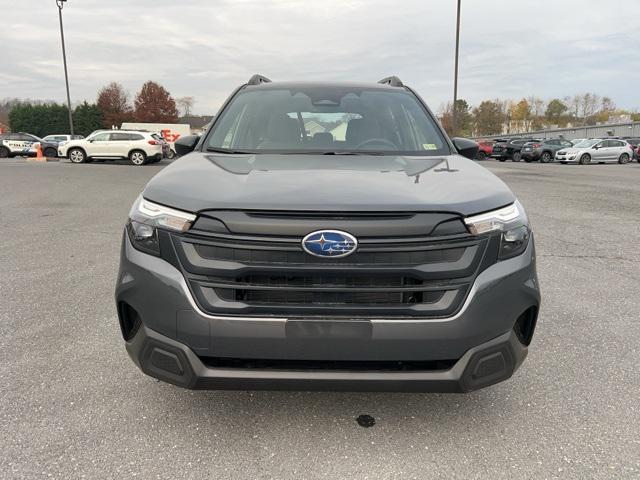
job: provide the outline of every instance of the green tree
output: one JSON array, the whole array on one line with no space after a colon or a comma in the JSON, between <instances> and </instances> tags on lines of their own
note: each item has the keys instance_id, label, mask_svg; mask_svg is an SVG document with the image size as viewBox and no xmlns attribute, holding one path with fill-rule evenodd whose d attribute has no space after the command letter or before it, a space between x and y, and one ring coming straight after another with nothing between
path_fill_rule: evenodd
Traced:
<instances>
[{"instance_id":1,"label":"green tree","mask_svg":"<svg viewBox=\"0 0 640 480\"><path fill-rule=\"evenodd\" d=\"M89 103L85 101L74 109L74 119L75 133L85 136L87 136L95 130L102 128L102 115L100 110L97 105Z\"/></svg>"},{"instance_id":2,"label":"green tree","mask_svg":"<svg viewBox=\"0 0 640 480\"><path fill-rule=\"evenodd\" d=\"M548 122L553 124L560 125L564 116L566 115L569 108L561 99L555 98L549 102L545 111L545 117Z\"/></svg>"},{"instance_id":3,"label":"green tree","mask_svg":"<svg viewBox=\"0 0 640 480\"><path fill-rule=\"evenodd\" d=\"M454 110L451 102L441 108L440 120L443 127L449 136L471 136L473 127L473 118L470 111L470 108L466 100L462 99L456 100L455 115L455 126L454 123Z\"/></svg>"},{"instance_id":4,"label":"green tree","mask_svg":"<svg viewBox=\"0 0 640 480\"><path fill-rule=\"evenodd\" d=\"M473 119L476 133L479 135L501 134L503 125L505 118L500 104L496 101L487 100L480 103L480 105L473 110Z\"/></svg>"},{"instance_id":5,"label":"green tree","mask_svg":"<svg viewBox=\"0 0 640 480\"><path fill-rule=\"evenodd\" d=\"M69 129L67 107L56 103L36 104L26 102L15 105L9 113L9 124L12 131L17 132L21 131L33 134L42 137L50 134L67 132Z\"/></svg>"}]
</instances>

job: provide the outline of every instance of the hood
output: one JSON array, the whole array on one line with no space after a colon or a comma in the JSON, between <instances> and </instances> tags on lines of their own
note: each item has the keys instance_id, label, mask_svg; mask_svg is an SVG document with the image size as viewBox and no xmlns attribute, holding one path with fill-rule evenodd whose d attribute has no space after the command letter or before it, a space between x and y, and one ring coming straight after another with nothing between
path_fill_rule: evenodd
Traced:
<instances>
[{"instance_id":1,"label":"hood","mask_svg":"<svg viewBox=\"0 0 640 480\"><path fill-rule=\"evenodd\" d=\"M443 211L469 215L493 209L512 203L516 197L504 183L488 170L472 161L457 155L442 157L421 157L358 155L295 155L249 154L237 155L194 152L174 162L152 178L142 193L148 200L190 212L217 209L311 211L345 211L356 212L379 211Z\"/></svg>"}]
</instances>

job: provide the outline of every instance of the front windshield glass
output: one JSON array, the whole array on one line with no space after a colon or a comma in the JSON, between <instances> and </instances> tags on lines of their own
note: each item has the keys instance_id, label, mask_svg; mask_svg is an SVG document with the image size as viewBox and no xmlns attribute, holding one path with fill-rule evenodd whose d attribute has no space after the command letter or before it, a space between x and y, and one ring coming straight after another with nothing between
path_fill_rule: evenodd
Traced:
<instances>
[{"instance_id":1,"label":"front windshield glass","mask_svg":"<svg viewBox=\"0 0 640 480\"><path fill-rule=\"evenodd\" d=\"M449 147L434 121L412 93L403 89L370 88L339 86L281 88L263 87L243 89L234 97L210 131L206 143L208 150L256 153L328 153L345 154L354 153L390 155L394 154L427 156L449 154Z\"/></svg>"},{"instance_id":2,"label":"front windshield glass","mask_svg":"<svg viewBox=\"0 0 640 480\"><path fill-rule=\"evenodd\" d=\"M589 148L601 141L598 139L586 139L574 145L574 147L579 148Z\"/></svg>"}]
</instances>

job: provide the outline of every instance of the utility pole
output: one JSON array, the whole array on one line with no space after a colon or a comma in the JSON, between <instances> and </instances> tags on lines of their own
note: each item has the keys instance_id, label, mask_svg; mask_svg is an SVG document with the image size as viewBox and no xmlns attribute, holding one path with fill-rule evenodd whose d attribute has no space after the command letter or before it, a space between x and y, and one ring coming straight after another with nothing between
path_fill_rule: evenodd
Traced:
<instances>
[{"instance_id":1,"label":"utility pole","mask_svg":"<svg viewBox=\"0 0 640 480\"><path fill-rule=\"evenodd\" d=\"M74 131L72 114L70 96L68 76L66 57L66 53L64 36L62 16L62 10L64 5L67 0L56 0L56 4L59 10L59 21L61 38L63 58L64 69L66 88L67 101L68 111L68 115L70 134L74 136Z\"/></svg>"},{"instance_id":2,"label":"utility pole","mask_svg":"<svg viewBox=\"0 0 640 480\"><path fill-rule=\"evenodd\" d=\"M456 134L457 128L457 123L456 106L457 100L458 78L458 69L459 47L460 21L461 4L461 0L457 0L457 10L456 33L455 56L454 88L454 92L452 114L452 126L453 134Z\"/></svg>"}]
</instances>

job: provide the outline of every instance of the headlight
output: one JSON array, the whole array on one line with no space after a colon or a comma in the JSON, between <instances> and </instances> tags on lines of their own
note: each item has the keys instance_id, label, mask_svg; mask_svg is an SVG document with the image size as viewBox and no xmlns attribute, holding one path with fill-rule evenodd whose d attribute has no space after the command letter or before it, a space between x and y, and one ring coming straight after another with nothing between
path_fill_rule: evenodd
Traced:
<instances>
[{"instance_id":1,"label":"headlight","mask_svg":"<svg viewBox=\"0 0 640 480\"><path fill-rule=\"evenodd\" d=\"M63 146L67 143L69 142L67 141L62 141L58 143L58 147L62 147Z\"/></svg>"},{"instance_id":2,"label":"headlight","mask_svg":"<svg viewBox=\"0 0 640 480\"><path fill-rule=\"evenodd\" d=\"M175 231L185 231L189 229L196 217L196 215L164 206L148 201L140 195L133 205L129 214L129 220L127 224L127 230L132 244L139 250L155 255L159 255L160 251L158 237L157 228L163 228Z\"/></svg>"},{"instance_id":3,"label":"headlight","mask_svg":"<svg viewBox=\"0 0 640 480\"><path fill-rule=\"evenodd\" d=\"M475 235L479 235L494 232L502 232L499 256L500 259L506 259L523 253L527 246L530 234L529 222L525 212L521 204L518 201L506 207L485 213L466 218L465 222L470 232Z\"/></svg>"}]
</instances>

